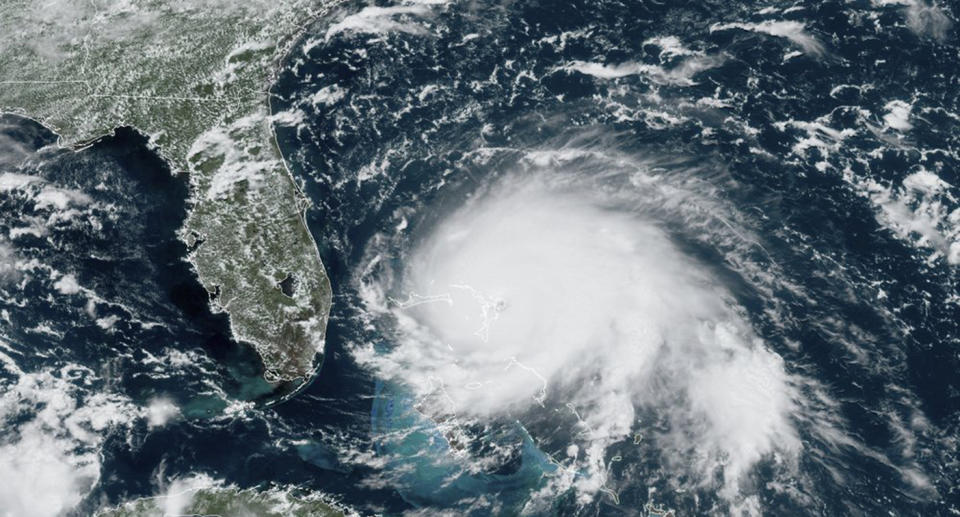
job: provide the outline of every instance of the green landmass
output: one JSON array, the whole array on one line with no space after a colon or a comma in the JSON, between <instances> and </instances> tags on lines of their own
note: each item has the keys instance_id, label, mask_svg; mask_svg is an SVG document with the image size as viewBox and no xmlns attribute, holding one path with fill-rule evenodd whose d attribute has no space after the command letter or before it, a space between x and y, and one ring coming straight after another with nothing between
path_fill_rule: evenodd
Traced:
<instances>
[{"instance_id":1,"label":"green landmass","mask_svg":"<svg viewBox=\"0 0 960 517\"><path fill-rule=\"evenodd\" d=\"M346 513L331 503L324 501L322 497L311 493L296 493L290 490L260 490L252 489L240 490L229 487L212 487L184 491L169 495L137 499L113 508L103 510L97 513L97 517L163 517L174 515L233 517L344 517Z\"/></svg>"},{"instance_id":2,"label":"green landmass","mask_svg":"<svg viewBox=\"0 0 960 517\"><path fill-rule=\"evenodd\" d=\"M84 0L0 0L0 112L14 112L37 120L60 134L60 145L79 148L121 126L131 126L147 135L175 173L188 173L192 184L192 208L181 237L196 248L190 257L204 286L212 293L214 308L228 312L235 337L255 347L264 362L266 379L272 383L308 378L321 355L332 289L303 216L307 203L285 166L274 139L267 91L277 64L306 23L322 13L314 2L303 0ZM289 293L285 295L279 284L286 279Z\"/></svg>"}]
</instances>

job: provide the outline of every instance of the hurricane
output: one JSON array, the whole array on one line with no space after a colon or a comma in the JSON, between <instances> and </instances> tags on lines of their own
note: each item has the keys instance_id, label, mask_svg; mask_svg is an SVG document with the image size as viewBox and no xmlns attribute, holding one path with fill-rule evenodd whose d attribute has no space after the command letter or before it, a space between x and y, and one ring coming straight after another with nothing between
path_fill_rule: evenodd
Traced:
<instances>
[{"instance_id":1,"label":"hurricane","mask_svg":"<svg viewBox=\"0 0 960 517\"><path fill-rule=\"evenodd\" d=\"M366 284L373 314L381 310L394 323L398 346L383 356L365 357L382 375L408 385L417 397L436 403L425 409L442 417L454 441L462 425L513 418L557 427L549 432L559 477L590 493L606 487L609 447L620 442L648 440L674 466L695 465L691 484L708 483L719 473L726 491L736 492L739 479L754 463L777 449L789 460L800 446L791 419L797 394L779 356L769 351L741 315L743 310L711 270L675 243L656 218L684 223L687 216L677 202L694 194L668 190L646 164L598 157L596 152L569 151L557 153L536 152L523 166L442 219L402 262L404 268L392 273L395 295L378 290L384 279ZM664 429L642 424L644 420L666 424ZM699 446L695 452L688 444L692 438Z\"/></svg>"}]
</instances>

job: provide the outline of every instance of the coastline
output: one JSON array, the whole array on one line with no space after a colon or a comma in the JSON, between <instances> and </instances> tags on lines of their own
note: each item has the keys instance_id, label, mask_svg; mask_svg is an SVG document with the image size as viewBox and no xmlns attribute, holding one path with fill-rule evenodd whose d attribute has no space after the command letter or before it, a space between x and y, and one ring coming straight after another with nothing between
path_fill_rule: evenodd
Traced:
<instances>
[{"instance_id":1,"label":"coastline","mask_svg":"<svg viewBox=\"0 0 960 517\"><path fill-rule=\"evenodd\" d=\"M326 272L305 218L306 201L287 166L273 131L269 88L286 56L313 22L327 10L295 1L274 8L282 16L276 26L231 27L234 33L215 33L224 40L220 46L207 42L196 54L170 57L175 65L198 70L193 78L169 73L170 89L184 93L173 96L156 96L157 84L137 81L132 90L119 89L124 95L103 95L103 90L115 90L119 86L108 81L96 87L91 81L7 81L29 86L0 92L0 111L31 120L56 134L58 148L80 152L125 126L145 136L151 149L167 164L174 175L187 174L191 187L188 216L177 236L192 249L188 258L209 293L223 292L223 297L210 299L210 310L227 313L235 339L251 344L262 360L267 381L278 386L289 383L301 384L315 375L322 364L325 327L332 297ZM153 76L166 74L164 57L138 57L126 65L128 73L109 62L96 64L103 75L114 74L116 83L131 83L129 75ZM219 196L210 196L211 188L221 175L234 173L230 165L249 174L230 183ZM0 59L0 77L15 79L25 76L51 76L51 72L25 72ZM304 281L295 296L285 297L275 283L292 273ZM234 13L209 12L199 25L219 32L218 15L229 19ZM117 40L95 41L107 52L118 46ZM190 97L185 92L210 89L208 97ZM126 39L137 41L143 38L135 26ZM240 147L237 163L227 163L226 157ZM169 22L175 24L181 13L171 13ZM116 103L101 103L105 97L116 97ZM60 64L67 70L76 64L69 61ZM234 127L240 122L249 124L237 132ZM166 45L148 37L150 44ZM257 21L240 17L245 24ZM210 105L224 110L210 112ZM184 42L172 41L171 49ZM89 72L85 62L80 69Z\"/></svg>"}]
</instances>

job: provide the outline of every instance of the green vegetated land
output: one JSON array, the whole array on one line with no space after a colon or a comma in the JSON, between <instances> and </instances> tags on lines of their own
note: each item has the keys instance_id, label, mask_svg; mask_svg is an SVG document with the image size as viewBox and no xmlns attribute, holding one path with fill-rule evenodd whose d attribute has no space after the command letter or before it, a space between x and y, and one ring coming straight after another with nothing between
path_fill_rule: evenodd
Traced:
<instances>
[{"instance_id":1,"label":"green vegetated land","mask_svg":"<svg viewBox=\"0 0 960 517\"><path fill-rule=\"evenodd\" d=\"M175 493L170 495L138 499L98 513L97 517L160 517L171 515L220 516L297 517L344 517L345 512L315 495L297 495L291 492L274 489L258 491L252 489L242 490L226 487L213 487Z\"/></svg>"},{"instance_id":2,"label":"green vegetated land","mask_svg":"<svg viewBox=\"0 0 960 517\"><path fill-rule=\"evenodd\" d=\"M229 313L235 337L254 346L264 361L267 381L278 382L308 378L320 354L331 300L331 286L303 217L306 201L287 170L275 144L266 94L274 69L303 26L321 13L307 0L143 0L50 1L0 0L0 112L18 113L40 121L61 135L61 145L75 148L127 125L147 134L176 173L188 172L193 187L191 212L182 232L187 244L199 244L191 256L202 283L215 295L214 306ZM278 285L289 278L285 284L287 294Z\"/></svg>"}]
</instances>

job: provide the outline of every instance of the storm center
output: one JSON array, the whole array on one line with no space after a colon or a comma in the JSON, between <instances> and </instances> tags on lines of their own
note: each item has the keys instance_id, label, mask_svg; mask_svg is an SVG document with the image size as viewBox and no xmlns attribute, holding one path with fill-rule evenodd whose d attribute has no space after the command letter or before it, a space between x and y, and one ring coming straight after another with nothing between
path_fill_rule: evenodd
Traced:
<instances>
[{"instance_id":1,"label":"storm center","mask_svg":"<svg viewBox=\"0 0 960 517\"><path fill-rule=\"evenodd\" d=\"M656 224L605 199L601 190L558 188L548 180L510 180L476 198L438 224L407 259L400 295L390 299L400 330L399 345L379 362L381 367L399 374L421 398L425 413L470 420L550 412L576 415L569 433L586 467L602 478L605 448L642 430L639 410L656 411L672 423L673 431L660 437L667 461L680 461L690 453L690 432L713 460L702 464L703 477L722 467L731 489L744 471L773 449L777 439L789 448L797 441L789 417L793 394L779 357L767 349L738 314L732 298L702 265L685 255Z\"/></svg>"}]
</instances>

